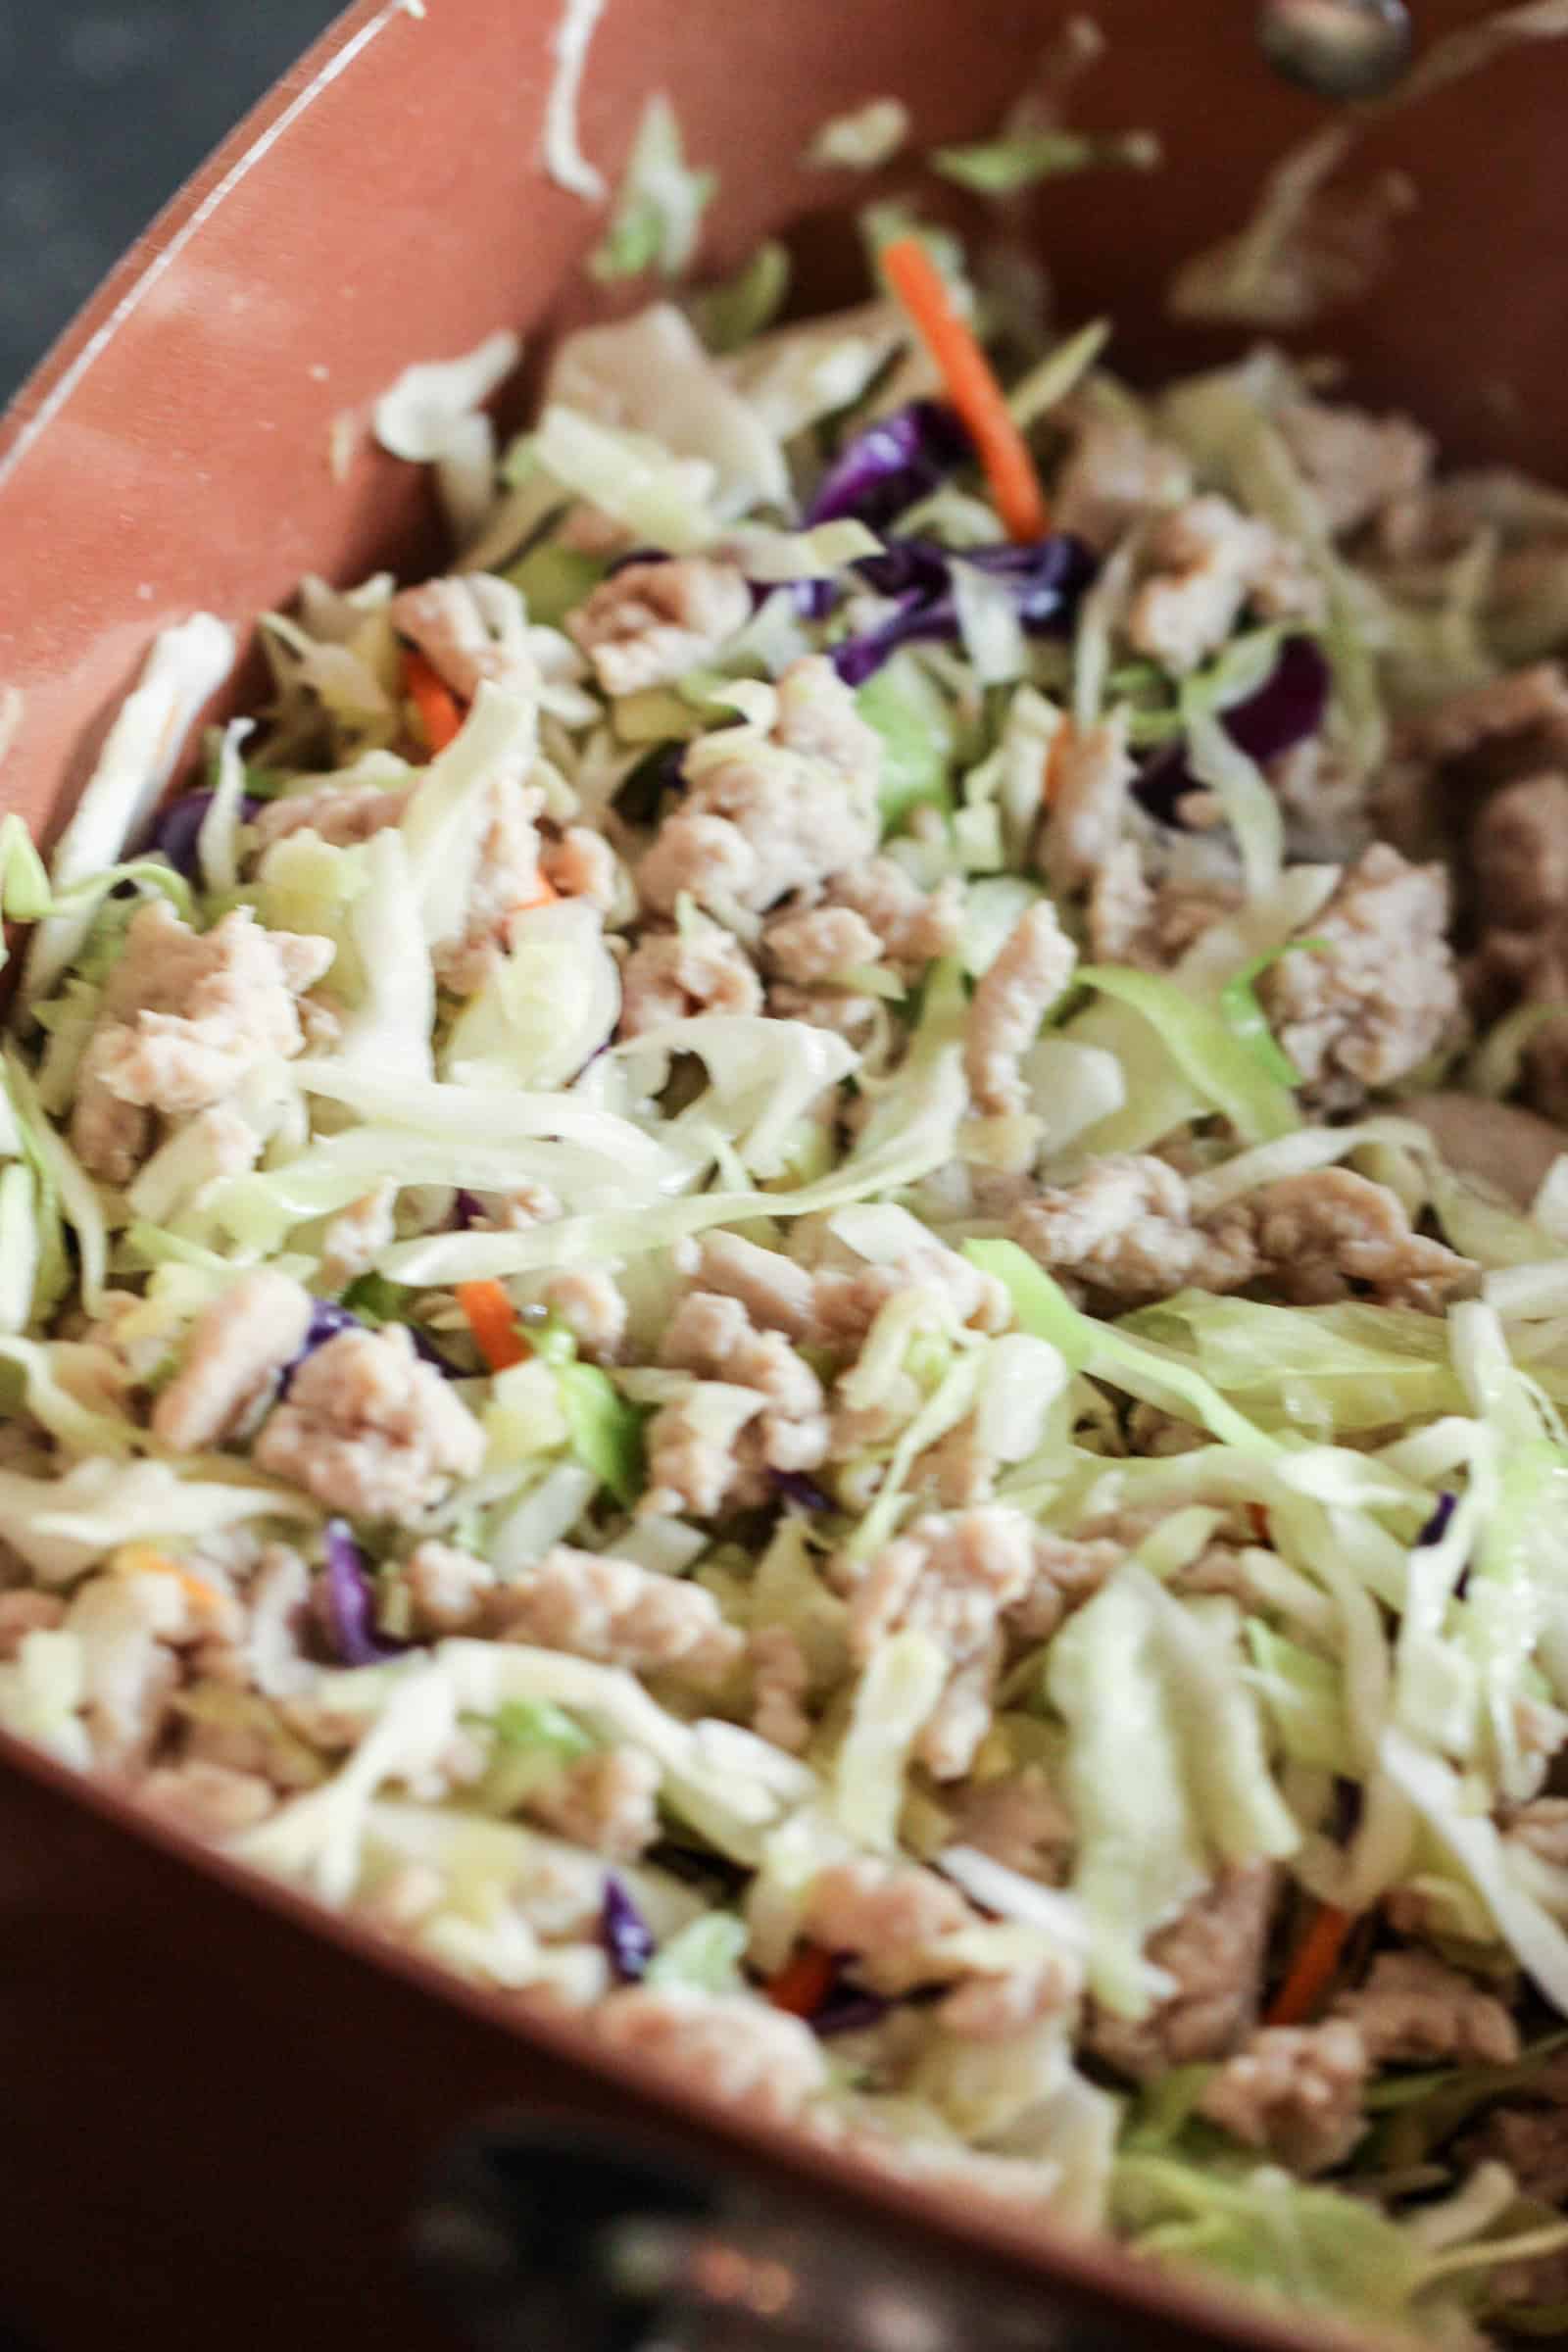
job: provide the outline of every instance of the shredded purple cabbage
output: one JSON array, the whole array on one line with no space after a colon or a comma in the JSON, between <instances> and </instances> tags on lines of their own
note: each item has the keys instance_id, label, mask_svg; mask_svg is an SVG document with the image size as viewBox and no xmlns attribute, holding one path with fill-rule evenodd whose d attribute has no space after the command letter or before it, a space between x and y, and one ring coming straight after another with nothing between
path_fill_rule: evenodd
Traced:
<instances>
[{"instance_id":1,"label":"shredded purple cabbage","mask_svg":"<svg viewBox=\"0 0 1568 2352\"><path fill-rule=\"evenodd\" d=\"M932 400L917 400L867 426L850 440L824 476L807 510L807 526L852 517L873 528L884 527L910 506L933 491L972 455L972 442L953 410Z\"/></svg>"},{"instance_id":2,"label":"shredded purple cabbage","mask_svg":"<svg viewBox=\"0 0 1568 2352\"><path fill-rule=\"evenodd\" d=\"M1095 559L1086 545L1071 534L1054 534L1032 543L954 551L933 540L894 540L881 553L858 560L852 568L876 592L895 601L895 610L870 629L850 636L829 653L839 676L853 688L863 684L904 645L924 641L956 642L961 634L951 577L956 560L1007 583L1023 626L1030 634L1064 633L1070 626L1079 602L1096 569Z\"/></svg>"},{"instance_id":3,"label":"shredded purple cabbage","mask_svg":"<svg viewBox=\"0 0 1568 2352\"><path fill-rule=\"evenodd\" d=\"M156 814L146 845L148 852L160 852L178 872L192 879L197 870L199 834L214 798L212 790L200 789L183 793L165 805ZM260 799L247 795L241 802L241 821L251 822L265 805Z\"/></svg>"},{"instance_id":4,"label":"shredded purple cabbage","mask_svg":"<svg viewBox=\"0 0 1568 2352\"><path fill-rule=\"evenodd\" d=\"M608 1874L606 1880L600 1921L600 1936L616 1980L623 1984L639 1981L645 1974L657 1948L656 1938L637 1904L614 1874Z\"/></svg>"},{"instance_id":5,"label":"shredded purple cabbage","mask_svg":"<svg viewBox=\"0 0 1568 2352\"><path fill-rule=\"evenodd\" d=\"M1435 1508L1417 1538L1417 1546L1426 1546L1438 1544L1445 1536L1456 1506L1457 1498L1452 1491L1445 1491L1440 1494Z\"/></svg>"},{"instance_id":6,"label":"shredded purple cabbage","mask_svg":"<svg viewBox=\"0 0 1568 2352\"><path fill-rule=\"evenodd\" d=\"M318 1298L313 1301L311 1319L301 1347L279 1375L278 1395L286 1395L296 1373L311 1354L344 1332L368 1328L359 1316L340 1302ZM417 1356L447 1378L465 1377L460 1368L448 1359L424 1331L411 1323L404 1324Z\"/></svg>"},{"instance_id":7,"label":"shredded purple cabbage","mask_svg":"<svg viewBox=\"0 0 1568 2352\"><path fill-rule=\"evenodd\" d=\"M1327 711L1331 679L1328 662L1315 638L1297 636L1284 639L1273 670L1253 693L1218 715L1225 730L1241 750L1263 764L1318 733ZM1135 791L1141 806L1159 822L1173 825L1181 798L1200 787L1189 764L1184 740L1179 739L1161 748L1143 767Z\"/></svg>"},{"instance_id":8,"label":"shredded purple cabbage","mask_svg":"<svg viewBox=\"0 0 1568 2352\"><path fill-rule=\"evenodd\" d=\"M828 1511L835 1507L831 1497L805 1473L797 1471L769 1469L768 1480L782 1497L801 1508L812 1512Z\"/></svg>"},{"instance_id":9,"label":"shredded purple cabbage","mask_svg":"<svg viewBox=\"0 0 1568 2352\"><path fill-rule=\"evenodd\" d=\"M1239 748L1259 762L1270 760L1317 733L1327 712L1331 680L1329 662L1317 639L1303 635L1284 639L1273 670L1253 693L1222 714L1225 728Z\"/></svg>"},{"instance_id":10,"label":"shredded purple cabbage","mask_svg":"<svg viewBox=\"0 0 1568 2352\"><path fill-rule=\"evenodd\" d=\"M842 1983L834 1985L822 2006L808 2022L820 2039L869 2030L882 2022L891 2005L885 1998Z\"/></svg>"},{"instance_id":11,"label":"shredded purple cabbage","mask_svg":"<svg viewBox=\"0 0 1568 2352\"><path fill-rule=\"evenodd\" d=\"M377 1634L374 1627L373 1587L362 1552L345 1521L335 1519L328 1521L325 1532L324 1611L327 1628L339 1659L346 1667L359 1668L386 1663L406 1653L408 1644Z\"/></svg>"}]
</instances>

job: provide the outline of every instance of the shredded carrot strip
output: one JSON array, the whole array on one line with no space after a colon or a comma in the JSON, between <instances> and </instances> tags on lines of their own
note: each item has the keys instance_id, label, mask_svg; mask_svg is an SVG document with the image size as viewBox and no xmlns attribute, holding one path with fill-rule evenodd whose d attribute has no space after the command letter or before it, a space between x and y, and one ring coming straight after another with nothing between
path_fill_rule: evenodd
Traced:
<instances>
[{"instance_id":1,"label":"shredded carrot strip","mask_svg":"<svg viewBox=\"0 0 1568 2352\"><path fill-rule=\"evenodd\" d=\"M1285 1980L1264 2017L1269 2027L1298 2025L1312 2014L1336 1969L1347 1938L1354 1923L1354 1914L1324 1904L1317 1911L1293 1959Z\"/></svg>"},{"instance_id":2,"label":"shredded carrot strip","mask_svg":"<svg viewBox=\"0 0 1568 2352\"><path fill-rule=\"evenodd\" d=\"M525 1361L532 1352L517 1326L516 1308L503 1285L496 1279L476 1279L458 1284L456 1294L475 1341L491 1371L499 1372Z\"/></svg>"},{"instance_id":3,"label":"shredded carrot strip","mask_svg":"<svg viewBox=\"0 0 1568 2352\"><path fill-rule=\"evenodd\" d=\"M1024 435L1012 417L1004 393L976 337L956 310L943 276L920 239L906 235L881 248L880 266L943 377L948 394L971 437L1004 523L1013 541L1033 541L1048 533L1049 516L1042 486Z\"/></svg>"},{"instance_id":4,"label":"shredded carrot strip","mask_svg":"<svg viewBox=\"0 0 1568 2352\"><path fill-rule=\"evenodd\" d=\"M1248 1515L1254 1534L1260 1544L1268 1544L1271 1541L1270 1521L1266 1507L1256 1502L1248 1504Z\"/></svg>"},{"instance_id":5,"label":"shredded carrot strip","mask_svg":"<svg viewBox=\"0 0 1568 2352\"><path fill-rule=\"evenodd\" d=\"M115 1554L113 1564L117 1573L126 1576L157 1574L174 1578L196 1607L208 1613L218 1607L220 1596L214 1587L176 1560L145 1543L130 1543L120 1547Z\"/></svg>"},{"instance_id":6,"label":"shredded carrot strip","mask_svg":"<svg viewBox=\"0 0 1568 2352\"><path fill-rule=\"evenodd\" d=\"M422 655L409 648L404 655L404 678L406 690L419 715L432 754L440 754L462 730L464 711L457 698Z\"/></svg>"},{"instance_id":7,"label":"shredded carrot strip","mask_svg":"<svg viewBox=\"0 0 1568 2352\"><path fill-rule=\"evenodd\" d=\"M820 2009L835 1980L835 1961L830 1953L813 1944L804 1944L764 1986L765 1994L771 2004L794 2015L808 2019Z\"/></svg>"}]
</instances>

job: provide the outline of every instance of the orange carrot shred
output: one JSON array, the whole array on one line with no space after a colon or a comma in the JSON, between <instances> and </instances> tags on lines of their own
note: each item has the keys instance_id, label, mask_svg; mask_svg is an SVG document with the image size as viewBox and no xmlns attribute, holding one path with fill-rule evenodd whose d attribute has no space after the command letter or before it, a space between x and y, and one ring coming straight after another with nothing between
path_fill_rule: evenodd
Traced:
<instances>
[{"instance_id":1,"label":"orange carrot shred","mask_svg":"<svg viewBox=\"0 0 1568 2352\"><path fill-rule=\"evenodd\" d=\"M1319 1907L1291 1963L1284 1982L1266 2013L1264 2023L1271 2027L1298 2025L1313 2014L1336 1969L1356 1915L1326 1904Z\"/></svg>"},{"instance_id":2,"label":"orange carrot shred","mask_svg":"<svg viewBox=\"0 0 1568 2352\"><path fill-rule=\"evenodd\" d=\"M1271 1541L1270 1522L1266 1506L1252 1501L1247 1506L1250 1523L1259 1544L1268 1544Z\"/></svg>"},{"instance_id":3,"label":"orange carrot shred","mask_svg":"<svg viewBox=\"0 0 1568 2352\"><path fill-rule=\"evenodd\" d=\"M833 1955L819 1947L808 1943L801 1946L792 1957L767 1983L764 1988L767 1999L772 2005L799 2017L809 2018L821 2008L833 1984L836 1969Z\"/></svg>"},{"instance_id":4,"label":"orange carrot shred","mask_svg":"<svg viewBox=\"0 0 1568 2352\"><path fill-rule=\"evenodd\" d=\"M501 1372L527 1360L532 1351L518 1328L516 1308L501 1282L492 1278L471 1280L458 1284L455 1293L481 1353L492 1372Z\"/></svg>"},{"instance_id":5,"label":"orange carrot shred","mask_svg":"<svg viewBox=\"0 0 1568 2352\"><path fill-rule=\"evenodd\" d=\"M113 1565L117 1573L129 1576L156 1574L170 1577L176 1581L195 1607L209 1613L218 1606L220 1596L216 1588L177 1560L146 1543L131 1543L121 1546L114 1556Z\"/></svg>"},{"instance_id":6,"label":"orange carrot shred","mask_svg":"<svg viewBox=\"0 0 1568 2352\"><path fill-rule=\"evenodd\" d=\"M404 653L404 677L406 689L418 713L432 754L439 754L456 738L464 722L464 711L459 700L423 656L411 649Z\"/></svg>"},{"instance_id":7,"label":"orange carrot shred","mask_svg":"<svg viewBox=\"0 0 1568 2352\"><path fill-rule=\"evenodd\" d=\"M922 241L905 235L882 248L879 258L882 270L940 371L949 397L973 441L1002 520L1013 541L1028 542L1047 535L1049 514L1039 476L1025 438L1008 410L1005 397L975 335L954 306L948 286Z\"/></svg>"}]
</instances>

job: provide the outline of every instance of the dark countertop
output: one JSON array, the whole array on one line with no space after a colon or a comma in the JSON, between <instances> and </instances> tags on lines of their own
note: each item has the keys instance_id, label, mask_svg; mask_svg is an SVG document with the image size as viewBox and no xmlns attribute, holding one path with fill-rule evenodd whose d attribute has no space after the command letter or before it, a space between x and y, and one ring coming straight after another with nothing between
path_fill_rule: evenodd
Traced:
<instances>
[{"instance_id":1,"label":"dark countertop","mask_svg":"<svg viewBox=\"0 0 1568 2352\"><path fill-rule=\"evenodd\" d=\"M174 189L268 86L337 14L341 0L0 0L0 402L10 395L93 287Z\"/></svg>"}]
</instances>

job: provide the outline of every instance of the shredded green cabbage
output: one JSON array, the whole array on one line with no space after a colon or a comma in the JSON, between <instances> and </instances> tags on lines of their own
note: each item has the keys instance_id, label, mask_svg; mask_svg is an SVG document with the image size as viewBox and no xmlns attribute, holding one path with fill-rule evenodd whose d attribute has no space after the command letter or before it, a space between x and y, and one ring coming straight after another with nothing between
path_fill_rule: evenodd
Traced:
<instances>
[{"instance_id":1,"label":"shredded green cabbage","mask_svg":"<svg viewBox=\"0 0 1568 2352\"><path fill-rule=\"evenodd\" d=\"M717 189L716 173L687 168L679 123L667 95L658 91L646 102L606 237L588 264L594 275L607 281L655 270L666 277L679 277L692 262L700 234L703 215Z\"/></svg>"}]
</instances>

